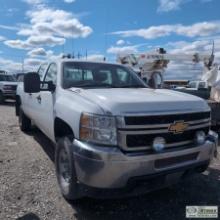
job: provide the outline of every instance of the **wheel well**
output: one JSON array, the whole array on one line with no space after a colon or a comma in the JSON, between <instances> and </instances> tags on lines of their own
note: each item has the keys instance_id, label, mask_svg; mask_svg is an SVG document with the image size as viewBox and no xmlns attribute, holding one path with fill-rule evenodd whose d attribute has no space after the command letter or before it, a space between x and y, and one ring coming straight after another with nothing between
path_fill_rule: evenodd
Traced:
<instances>
[{"instance_id":1,"label":"wheel well","mask_svg":"<svg viewBox=\"0 0 220 220\"><path fill-rule=\"evenodd\" d=\"M57 140L59 138L66 136L74 137L74 134L72 129L66 122L59 118L55 118L54 127L54 131L55 139Z\"/></svg>"}]
</instances>

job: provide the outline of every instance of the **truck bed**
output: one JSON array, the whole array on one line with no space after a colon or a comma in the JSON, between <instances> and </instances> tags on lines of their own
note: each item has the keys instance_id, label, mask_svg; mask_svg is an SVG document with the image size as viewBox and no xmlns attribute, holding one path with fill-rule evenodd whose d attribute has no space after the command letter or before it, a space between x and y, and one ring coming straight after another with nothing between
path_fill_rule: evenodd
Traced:
<instances>
[{"instance_id":1,"label":"truck bed","mask_svg":"<svg viewBox=\"0 0 220 220\"><path fill-rule=\"evenodd\" d=\"M180 89L175 90L177 91L193 95L197 96L206 100L209 105L211 109L212 126L217 126L217 129L219 129L220 123L220 102L218 102L212 99L210 99L210 91L208 89L194 90Z\"/></svg>"},{"instance_id":2,"label":"truck bed","mask_svg":"<svg viewBox=\"0 0 220 220\"><path fill-rule=\"evenodd\" d=\"M185 89L175 89L175 91L177 91L189 94L194 95L201 98L206 99L206 100L209 99L210 95L210 90L206 89L195 90Z\"/></svg>"},{"instance_id":3,"label":"truck bed","mask_svg":"<svg viewBox=\"0 0 220 220\"><path fill-rule=\"evenodd\" d=\"M209 99L206 101L210 104L220 104L220 102L214 101L216 100Z\"/></svg>"}]
</instances>

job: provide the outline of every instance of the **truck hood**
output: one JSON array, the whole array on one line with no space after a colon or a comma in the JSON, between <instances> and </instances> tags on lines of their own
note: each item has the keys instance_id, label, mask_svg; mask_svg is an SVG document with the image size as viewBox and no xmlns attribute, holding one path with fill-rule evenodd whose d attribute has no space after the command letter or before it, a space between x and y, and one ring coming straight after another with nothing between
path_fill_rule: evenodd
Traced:
<instances>
[{"instance_id":1,"label":"truck hood","mask_svg":"<svg viewBox=\"0 0 220 220\"><path fill-rule=\"evenodd\" d=\"M3 85L18 85L18 83L16 82L5 81L1 81L0 84Z\"/></svg>"},{"instance_id":2,"label":"truck hood","mask_svg":"<svg viewBox=\"0 0 220 220\"><path fill-rule=\"evenodd\" d=\"M99 105L106 113L110 113L114 115L135 114L161 114L183 112L190 112L205 111L210 109L207 104L203 99L187 94L170 90L160 89L155 90L146 88L115 88L111 89L70 89L75 92L76 92L83 97L88 100Z\"/></svg>"}]
</instances>

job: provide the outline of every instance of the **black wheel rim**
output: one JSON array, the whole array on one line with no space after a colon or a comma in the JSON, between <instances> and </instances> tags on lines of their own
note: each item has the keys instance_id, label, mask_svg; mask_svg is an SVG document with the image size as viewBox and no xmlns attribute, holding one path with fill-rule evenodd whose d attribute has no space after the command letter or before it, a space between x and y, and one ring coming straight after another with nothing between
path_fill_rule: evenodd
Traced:
<instances>
[{"instance_id":1,"label":"black wheel rim","mask_svg":"<svg viewBox=\"0 0 220 220\"><path fill-rule=\"evenodd\" d=\"M71 174L70 163L68 155L66 150L64 148L60 150L58 158L58 165L59 177L60 183L64 189L69 186L71 178Z\"/></svg>"}]
</instances>

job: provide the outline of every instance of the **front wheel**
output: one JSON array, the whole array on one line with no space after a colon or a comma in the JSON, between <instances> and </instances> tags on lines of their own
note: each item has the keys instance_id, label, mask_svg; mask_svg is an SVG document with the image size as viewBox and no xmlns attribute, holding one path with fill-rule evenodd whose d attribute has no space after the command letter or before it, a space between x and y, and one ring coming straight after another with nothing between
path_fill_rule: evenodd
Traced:
<instances>
[{"instance_id":1,"label":"front wheel","mask_svg":"<svg viewBox=\"0 0 220 220\"><path fill-rule=\"evenodd\" d=\"M31 121L24 113L20 107L19 112L19 126L21 130L21 131L26 132L30 131L31 129Z\"/></svg>"},{"instance_id":2,"label":"front wheel","mask_svg":"<svg viewBox=\"0 0 220 220\"><path fill-rule=\"evenodd\" d=\"M78 187L77 178L75 170L72 144L69 137L64 137L60 139L59 139L56 146L55 164L56 166L56 173L59 186L64 197L68 200L75 200L75 201L81 198Z\"/></svg>"}]
</instances>

